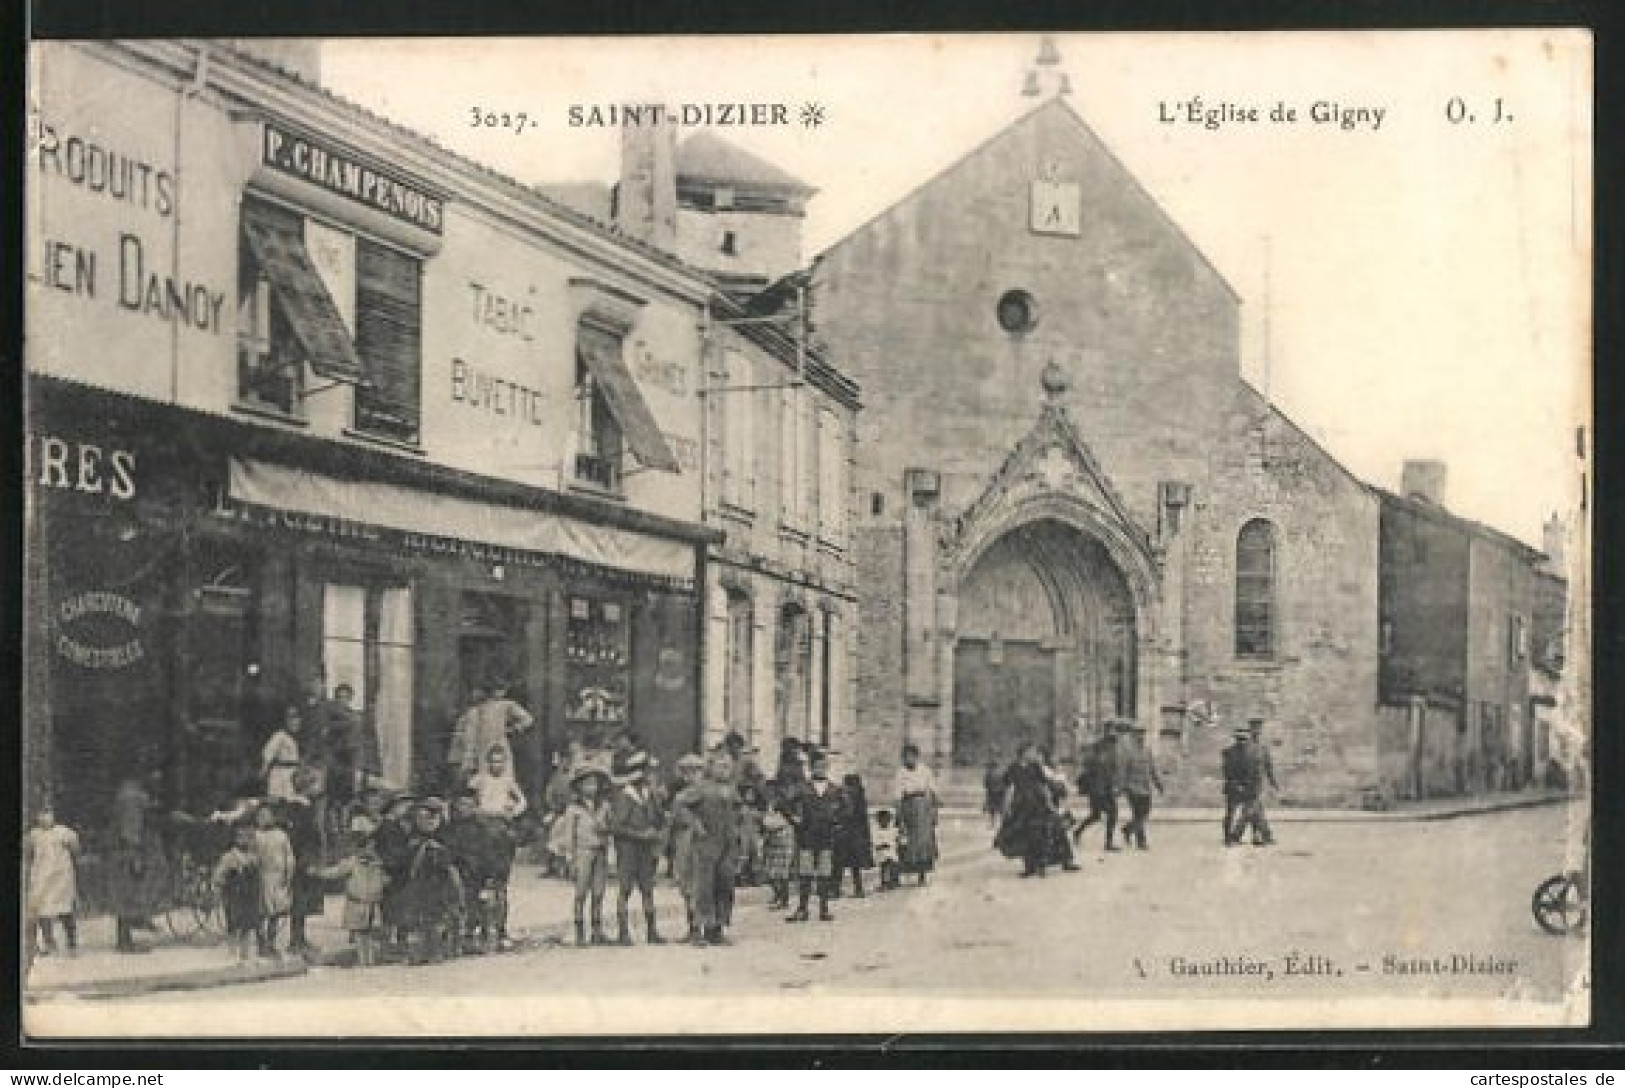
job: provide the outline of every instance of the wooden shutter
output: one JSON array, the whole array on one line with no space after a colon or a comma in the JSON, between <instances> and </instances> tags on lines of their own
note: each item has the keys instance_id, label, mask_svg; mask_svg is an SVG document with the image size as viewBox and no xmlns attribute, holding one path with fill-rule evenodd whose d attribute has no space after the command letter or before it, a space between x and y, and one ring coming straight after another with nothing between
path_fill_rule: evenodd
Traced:
<instances>
[{"instance_id":1,"label":"wooden shutter","mask_svg":"<svg viewBox=\"0 0 1625 1088\"><path fill-rule=\"evenodd\" d=\"M356 317L356 347L363 364L368 384L356 392L356 429L414 442L419 434L421 365L421 268L419 260L364 239L358 239L356 259L357 298Z\"/></svg>"}]
</instances>

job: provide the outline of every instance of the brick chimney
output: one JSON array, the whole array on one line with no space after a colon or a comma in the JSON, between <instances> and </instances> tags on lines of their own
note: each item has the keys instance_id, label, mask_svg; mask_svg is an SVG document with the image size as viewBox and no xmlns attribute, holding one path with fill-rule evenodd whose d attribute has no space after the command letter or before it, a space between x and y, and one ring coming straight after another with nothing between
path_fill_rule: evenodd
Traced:
<instances>
[{"instance_id":1,"label":"brick chimney","mask_svg":"<svg viewBox=\"0 0 1625 1088\"><path fill-rule=\"evenodd\" d=\"M1436 460L1407 460L1403 463L1401 491L1406 498L1419 499L1440 508L1444 507L1447 467L1445 462Z\"/></svg>"},{"instance_id":2,"label":"brick chimney","mask_svg":"<svg viewBox=\"0 0 1625 1088\"><path fill-rule=\"evenodd\" d=\"M1543 524L1543 552L1553 568L1562 571L1566 562L1567 529L1563 520L1554 512Z\"/></svg>"},{"instance_id":3,"label":"brick chimney","mask_svg":"<svg viewBox=\"0 0 1625 1088\"><path fill-rule=\"evenodd\" d=\"M626 234L669 253L677 249L676 126L670 122L664 109L648 108L635 120L622 124L621 173L614 201L615 224Z\"/></svg>"}]
</instances>

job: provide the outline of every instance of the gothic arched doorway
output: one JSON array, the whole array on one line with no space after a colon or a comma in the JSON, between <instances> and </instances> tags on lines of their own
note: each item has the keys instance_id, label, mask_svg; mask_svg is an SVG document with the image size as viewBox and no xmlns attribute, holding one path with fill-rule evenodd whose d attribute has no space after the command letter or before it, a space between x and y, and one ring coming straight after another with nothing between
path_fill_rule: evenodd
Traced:
<instances>
[{"instance_id":1,"label":"gothic arched doorway","mask_svg":"<svg viewBox=\"0 0 1625 1088\"><path fill-rule=\"evenodd\" d=\"M1073 525L1042 517L1011 528L983 551L961 581L954 661L953 755L956 765L979 763L995 750L1006 760L1021 744L1031 741L1050 748L1058 759L1071 760L1081 739L1103 719L1135 714L1138 661L1135 602L1124 574L1099 540Z\"/></svg>"}]
</instances>

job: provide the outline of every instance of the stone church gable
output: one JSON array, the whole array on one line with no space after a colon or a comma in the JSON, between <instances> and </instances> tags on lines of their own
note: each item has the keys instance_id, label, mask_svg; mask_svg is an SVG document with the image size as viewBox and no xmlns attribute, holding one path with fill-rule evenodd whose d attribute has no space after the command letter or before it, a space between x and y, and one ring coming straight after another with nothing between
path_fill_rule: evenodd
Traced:
<instances>
[{"instance_id":1,"label":"stone church gable","mask_svg":"<svg viewBox=\"0 0 1625 1088\"><path fill-rule=\"evenodd\" d=\"M935 199L944 191L956 188L984 162L1000 164L1022 156L1018 153L1029 140L1088 164L1094 192L1120 194L1128 198L1133 211L1147 221L1143 227L1162 233L1199 262L1213 282L1222 287L1236 303L1241 299L1218 269L1138 179L1073 108L1060 98L1052 98L1004 127L833 244L818 259L822 261L843 262L847 247L862 247L872 234L895 230L920 203ZM1085 207L1089 206L1089 191L1085 191Z\"/></svg>"},{"instance_id":2,"label":"stone church gable","mask_svg":"<svg viewBox=\"0 0 1625 1088\"><path fill-rule=\"evenodd\" d=\"M1217 430L1213 405L1226 398L1239 373L1239 313L1236 295L1195 246L1068 105L1054 101L1036 108L824 253L815 274L820 333L864 392L857 479L864 491L901 502L902 469L921 466L941 473L944 508L966 507L1032 424L1035 394L1046 366L1058 365L1070 383L1065 405L1127 507L1142 525L1155 525L1158 481L1202 479ZM1047 177L1077 194L1080 209L1075 231L1035 230L1033 218ZM1031 302L1031 323L1016 329L1004 327L1000 306L1013 295Z\"/></svg>"}]
</instances>

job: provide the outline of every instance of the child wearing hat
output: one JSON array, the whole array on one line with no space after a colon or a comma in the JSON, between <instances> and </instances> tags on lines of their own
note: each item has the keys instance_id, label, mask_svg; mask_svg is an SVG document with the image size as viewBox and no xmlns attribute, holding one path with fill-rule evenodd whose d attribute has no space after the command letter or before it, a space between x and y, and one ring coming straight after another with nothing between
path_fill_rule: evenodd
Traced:
<instances>
[{"instance_id":1,"label":"child wearing hat","mask_svg":"<svg viewBox=\"0 0 1625 1088\"><path fill-rule=\"evenodd\" d=\"M828 905L833 888L835 835L844 806L840 788L828 779L828 758L823 752L815 752L810 761L810 781L796 794L787 814L795 831L797 850L798 907L785 921L804 922L809 919L809 900L816 887L820 921L832 921L833 917Z\"/></svg>"},{"instance_id":2,"label":"child wearing hat","mask_svg":"<svg viewBox=\"0 0 1625 1088\"><path fill-rule=\"evenodd\" d=\"M575 891L573 908L575 940L578 947L589 944L584 917L589 897L591 901L591 944L602 945L609 943L602 924L604 898L607 886L608 850L611 837L611 808L604 795L610 782L608 776L601 768L586 765L575 768L571 777L573 797L562 818L561 837L574 878Z\"/></svg>"},{"instance_id":3,"label":"child wearing hat","mask_svg":"<svg viewBox=\"0 0 1625 1088\"><path fill-rule=\"evenodd\" d=\"M438 837L444 816L444 805L437 797L417 801L412 810L412 833L408 842L409 860L405 884L400 897L400 922L410 933L409 962L416 964L440 962L454 943L448 940L460 931L464 896L461 878L450 851Z\"/></svg>"},{"instance_id":4,"label":"child wearing hat","mask_svg":"<svg viewBox=\"0 0 1625 1088\"><path fill-rule=\"evenodd\" d=\"M618 875L617 920L618 924L617 944L632 945L629 912L630 897L635 889L639 893L645 921L646 938L649 944L665 944L656 924L654 889L661 847L666 836L667 822L665 805L650 780L651 759L643 752L635 752L624 762L625 781L615 793L611 807L611 828L615 844Z\"/></svg>"},{"instance_id":5,"label":"child wearing hat","mask_svg":"<svg viewBox=\"0 0 1625 1088\"><path fill-rule=\"evenodd\" d=\"M345 900L341 921L357 951L357 962L360 967L373 967L377 961L378 938L383 928L383 902L387 881L387 875L374 837L378 824L367 814L358 814L351 819L349 831L351 854L332 865L315 869L313 874L325 880L343 879L345 883Z\"/></svg>"}]
</instances>

